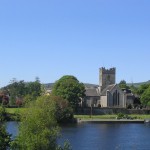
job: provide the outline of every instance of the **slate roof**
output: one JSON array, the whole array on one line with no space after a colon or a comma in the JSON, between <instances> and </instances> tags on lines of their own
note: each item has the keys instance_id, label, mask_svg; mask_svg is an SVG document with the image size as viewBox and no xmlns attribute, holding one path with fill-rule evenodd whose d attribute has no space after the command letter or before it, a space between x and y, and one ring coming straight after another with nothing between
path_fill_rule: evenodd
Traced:
<instances>
[{"instance_id":1,"label":"slate roof","mask_svg":"<svg viewBox=\"0 0 150 150\"><path fill-rule=\"evenodd\" d=\"M88 96L100 96L100 95L97 88L86 88L85 95Z\"/></svg>"},{"instance_id":2,"label":"slate roof","mask_svg":"<svg viewBox=\"0 0 150 150\"><path fill-rule=\"evenodd\" d=\"M113 85L109 85L104 89L103 90L101 94L102 96L106 96L106 92L109 90L110 92L116 84L111 84Z\"/></svg>"}]
</instances>

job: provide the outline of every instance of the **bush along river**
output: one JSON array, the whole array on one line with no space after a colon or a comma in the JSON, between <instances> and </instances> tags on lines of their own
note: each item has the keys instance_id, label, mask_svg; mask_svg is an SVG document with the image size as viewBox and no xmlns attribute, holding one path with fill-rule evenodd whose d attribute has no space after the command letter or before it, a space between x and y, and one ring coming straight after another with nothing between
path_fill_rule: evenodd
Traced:
<instances>
[{"instance_id":1,"label":"bush along river","mask_svg":"<svg viewBox=\"0 0 150 150\"><path fill-rule=\"evenodd\" d=\"M150 124L138 123L100 123L82 122L82 123L67 125L63 125L61 130L62 136L59 140L58 138L58 143L63 143L67 138L70 143L72 147L73 150L130 150L128 149L135 150L149 150L150 148L150 141L149 143L150 136ZM9 121L11 122L7 122L6 127L7 127L7 131L13 135L13 138L17 135L18 131L18 123L14 121Z\"/></svg>"}]
</instances>

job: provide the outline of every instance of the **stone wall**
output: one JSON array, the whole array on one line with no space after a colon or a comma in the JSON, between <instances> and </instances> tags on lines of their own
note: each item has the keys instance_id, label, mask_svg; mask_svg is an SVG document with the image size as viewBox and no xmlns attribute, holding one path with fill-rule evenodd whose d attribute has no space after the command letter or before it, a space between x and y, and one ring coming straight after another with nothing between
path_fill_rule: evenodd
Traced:
<instances>
[{"instance_id":1,"label":"stone wall","mask_svg":"<svg viewBox=\"0 0 150 150\"><path fill-rule=\"evenodd\" d=\"M78 108L78 112L75 114L82 115L90 115L92 111L92 115L99 115L112 114L116 114L120 113L127 114L150 114L150 109L134 109L118 108L97 108L93 107L91 110L91 107L87 107L89 108Z\"/></svg>"}]
</instances>

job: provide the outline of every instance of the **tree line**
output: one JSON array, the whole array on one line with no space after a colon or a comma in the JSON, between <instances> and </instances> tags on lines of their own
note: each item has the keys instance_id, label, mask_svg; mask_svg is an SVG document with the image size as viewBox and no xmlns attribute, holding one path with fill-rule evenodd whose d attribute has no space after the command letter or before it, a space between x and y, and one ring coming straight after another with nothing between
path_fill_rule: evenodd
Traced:
<instances>
[{"instance_id":1,"label":"tree line","mask_svg":"<svg viewBox=\"0 0 150 150\"><path fill-rule=\"evenodd\" d=\"M61 78L56 82L50 95L45 95L43 86L39 80L32 82L25 83L24 81L18 81L14 80L7 86L2 89L3 93L1 98L2 106L5 102L4 95L9 95L10 100L9 105L17 104L17 100L18 101L22 102L22 105L27 108L21 115L21 123L20 123L18 136L12 142L11 137L6 131L1 123L0 126L0 147L3 147L4 150L9 148L13 150L70 150L71 148L70 144L67 142L64 143L64 145L58 145L57 140L60 135L60 130L59 123L65 123L73 119L73 113L76 109L80 100L84 97L85 89L84 85L78 81L76 77L66 75ZM5 111L4 107L1 106L2 114L0 111L0 118L4 119L3 118ZM4 120L0 121L2 123Z\"/></svg>"},{"instance_id":2,"label":"tree line","mask_svg":"<svg viewBox=\"0 0 150 150\"><path fill-rule=\"evenodd\" d=\"M59 124L66 122L73 119L73 114L76 110L80 101L85 95L85 88L83 83L80 83L76 77L66 75L61 78L57 81L55 83L53 87L51 95L45 95L45 90L43 86L38 78L33 82L27 82L14 80L13 79L9 85L1 89L0 101L2 105L0 108L0 148L4 150L6 149L23 150L70 150L71 148L67 141L63 146L58 145L57 140L60 134L60 129ZM7 133L3 125L3 121L5 120L5 116L6 114L4 106L9 104L10 105L18 105L18 106L22 105L27 108L21 115L21 121L18 136L12 141L11 136ZM141 103L146 106L150 106L150 84L144 84L137 88L133 86L128 86L123 79L119 84L120 88L125 89L130 89L134 94L138 94ZM9 100L9 103L6 102Z\"/></svg>"},{"instance_id":3,"label":"tree line","mask_svg":"<svg viewBox=\"0 0 150 150\"><path fill-rule=\"evenodd\" d=\"M128 86L125 80L121 80L119 84L120 88L125 89L129 89L133 92L132 93L136 95L139 100L138 99L138 103L139 103L144 107L150 107L150 83L146 83L139 85L141 86L135 87L134 85Z\"/></svg>"}]
</instances>

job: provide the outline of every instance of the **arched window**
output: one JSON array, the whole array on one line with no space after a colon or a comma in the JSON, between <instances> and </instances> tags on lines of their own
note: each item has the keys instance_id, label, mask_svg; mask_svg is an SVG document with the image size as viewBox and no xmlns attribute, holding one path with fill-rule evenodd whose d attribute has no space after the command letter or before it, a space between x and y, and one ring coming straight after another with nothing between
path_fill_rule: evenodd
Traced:
<instances>
[{"instance_id":1,"label":"arched window","mask_svg":"<svg viewBox=\"0 0 150 150\"><path fill-rule=\"evenodd\" d=\"M113 106L119 106L119 102L120 96L117 90L113 93Z\"/></svg>"},{"instance_id":2,"label":"arched window","mask_svg":"<svg viewBox=\"0 0 150 150\"><path fill-rule=\"evenodd\" d=\"M120 94L118 92L118 107L120 105L119 100L120 102Z\"/></svg>"},{"instance_id":3,"label":"arched window","mask_svg":"<svg viewBox=\"0 0 150 150\"><path fill-rule=\"evenodd\" d=\"M113 106L115 106L115 103L116 95L114 91L113 96Z\"/></svg>"}]
</instances>

